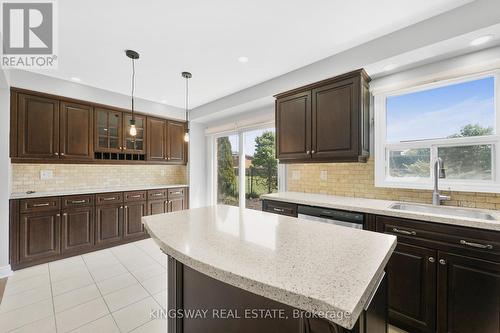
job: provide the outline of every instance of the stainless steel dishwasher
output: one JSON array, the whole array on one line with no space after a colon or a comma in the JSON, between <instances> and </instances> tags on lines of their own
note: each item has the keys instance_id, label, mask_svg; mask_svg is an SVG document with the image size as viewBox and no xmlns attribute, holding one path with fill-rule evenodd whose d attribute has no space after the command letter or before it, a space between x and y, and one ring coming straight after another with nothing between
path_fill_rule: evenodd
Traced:
<instances>
[{"instance_id":1,"label":"stainless steel dishwasher","mask_svg":"<svg viewBox=\"0 0 500 333\"><path fill-rule=\"evenodd\" d=\"M333 209L316 207L300 205L298 205L298 218L309 220L316 221L338 225L353 228L359 229L363 229L364 218L364 214Z\"/></svg>"}]
</instances>

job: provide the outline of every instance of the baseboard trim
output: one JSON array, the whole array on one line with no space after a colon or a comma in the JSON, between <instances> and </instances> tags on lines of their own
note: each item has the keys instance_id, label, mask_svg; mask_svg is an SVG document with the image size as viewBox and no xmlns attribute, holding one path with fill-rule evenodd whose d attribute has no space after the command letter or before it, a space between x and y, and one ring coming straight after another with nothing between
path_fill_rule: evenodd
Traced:
<instances>
[{"instance_id":1,"label":"baseboard trim","mask_svg":"<svg viewBox=\"0 0 500 333\"><path fill-rule=\"evenodd\" d=\"M5 265L7 266L0 267L0 278L5 278L11 275L12 275L13 271L12 273L11 266L9 265Z\"/></svg>"}]
</instances>

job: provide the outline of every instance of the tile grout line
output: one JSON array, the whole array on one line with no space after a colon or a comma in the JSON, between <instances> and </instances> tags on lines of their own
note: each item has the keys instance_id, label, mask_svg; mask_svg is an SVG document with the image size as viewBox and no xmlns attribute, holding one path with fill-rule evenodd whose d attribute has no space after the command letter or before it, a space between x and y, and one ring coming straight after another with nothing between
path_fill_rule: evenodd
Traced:
<instances>
[{"instance_id":1,"label":"tile grout line","mask_svg":"<svg viewBox=\"0 0 500 333\"><path fill-rule=\"evenodd\" d=\"M52 287L51 272L49 264L48 266L47 264L48 268L49 279L51 294L52 308L53 312L54 322L56 333L58 332L57 320L56 318L54 296Z\"/></svg>"},{"instance_id":2,"label":"tile grout line","mask_svg":"<svg viewBox=\"0 0 500 333\"><path fill-rule=\"evenodd\" d=\"M84 264L95 283L102 300L104 303L108 311L108 315L109 314L118 330L121 331L107 303L104 298L104 296L101 291L97 284L97 282L91 274L86 261L85 260L82 255L82 259L84 263ZM99 318L95 320L85 324L84 325L94 322L97 320L101 319Z\"/></svg>"}]
</instances>

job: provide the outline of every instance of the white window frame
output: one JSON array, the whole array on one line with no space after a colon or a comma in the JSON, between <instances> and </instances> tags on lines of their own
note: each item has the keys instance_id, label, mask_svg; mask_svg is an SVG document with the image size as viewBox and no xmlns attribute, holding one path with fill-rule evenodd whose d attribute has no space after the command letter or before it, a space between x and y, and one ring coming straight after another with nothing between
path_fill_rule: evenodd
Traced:
<instances>
[{"instance_id":1,"label":"white window frame","mask_svg":"<svg viewBox=\"0 0 500 333\"><path fill-rule=\"evenodd\" d=\"M212 168L211 197L211 205L217 205L217 139L221 137L236 135L238 136L239 149L239 169L244 171L245 161L245 151L244 147L245 133L251 131L262 129L267 129L276 127L274 122L268 123L251 126L246 126L236 130L222 132L211 135L212 152L211 161ZM278 191L286 190L286 167L282 164L278 164ZM239 191L246 186L245 177L239 177L238 189L239 197L239 208L245 208L246 199L245 195L245 191Z\"/></svg>"},{"instance_id":2,"label":"white window frame","mask_svg":"<svg viewBox=\"0 0 500 333\"><path fill-rule=\"evenodd\" d=\"M437 147L456 146L464 146L480 144L492 144L492 180L460 180L443 178L439 180L440 189L454 191L500 193L500 69L490 71L461 76L450 79L436 79L431 83L416 85L410 88L389 91L374 95L375 147L375 187L418 189L433 189L433 168L431 167L429 178L407 177L390 177L387 172L389 166L388 151L396 149L429 148L431 164L437 159ZM495 115L494 134L487 136L459 138L431 139L405 142L386 143L386 102L388 97L431 89L492 76L495 78L494 95Z\"/></svg>"}]
</instances>

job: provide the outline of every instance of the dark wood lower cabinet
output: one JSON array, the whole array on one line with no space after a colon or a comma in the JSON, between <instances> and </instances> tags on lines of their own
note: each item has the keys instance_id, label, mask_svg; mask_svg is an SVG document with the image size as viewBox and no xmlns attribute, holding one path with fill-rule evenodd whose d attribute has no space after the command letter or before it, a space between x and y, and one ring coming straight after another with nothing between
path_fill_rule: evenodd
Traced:
<instances>
[{"instance_id":1,"label":"dark wood lower cabinet","mask_svg":"<svg viewBox=\"0 0 500 333\"><path fill-rule=\"evenodd\" d=\"M49 212L28 213L20 215L19 240L19 259L22 261L28 262L46 258L49 258L60 254L60 233L61 217L59 211L51 211Z\"/></svg>"},{"instance_id":2,"label":"dark wood lower cabinet","mask_svg":"<svg viewBox=\"0 0 500 333\"><path fill-rule=\"evenodd\" d=\"M125 204L124 209L123 228L123 238L132 238L145 235L144 228L141 219L142 217L147 215L147 202L130 202Z\"/></svg>"},{"instance_id":3,"label":"dark wood lower cabinet","mask_svg":"<svg viewBox=\"0 0 500 333\"><path fill-rule=\"evenodd\" d=\"M44 197L14 200L10 200L9 216L10 260L11 267L15 270L100 249L149 237L142 224L142 217L146 215L161 214L188 208L187 188L164 188L147 191L135 191L48 197Z\"/></svg>"},{"instance_id":4,"label":"dark wood lower cabinet","mask_svg":"<svg viewBox=\"0 0 500 333\"><path fill-rule=\"evenodd\" d=\"M123 216L123 204L114 204L116 205L100 206L96 207L96 244L98 245L116 242L122 240Z\"/></svg>"},{"instance_id":5,"label":"dark wood lower cabinet","mask_svg":"<svg viewBox=\"0 0 500 333\"><path fill-rule=\"evenodd\" d=\"M436 322L436 279L437 251L421 247L400 243L399 242L387 266L388 281L389 289L389 315L391 322L399 327L412 331L418 330L420 332L435 332Z\"/></svg>"},{"instance_id":6,"label":"dark wood lower cabinet","mask_svg":"<svg viewBox=\"0 0 500 333\"><path fill-rule=\"evenodd\" d=\"M91 249L94 245L94 208L92 207L87 207L64 210L62 214L62 252L64 253L79 252Z\"/></svg>"},{"instance_id":7,"label":"dark wood lower cabinet","mask_svg":"<svg viewBox=\"0 0 500 333\"><path fill-rule=\"evenodd\" d=\"M438 333L463 333L475 332L482 333L500 333L500 263L491 262L444 252L439 252L438 282Z\"/></svg>"}]
</instances>

